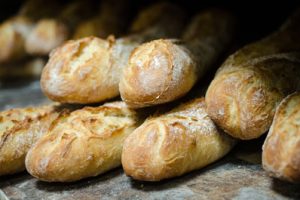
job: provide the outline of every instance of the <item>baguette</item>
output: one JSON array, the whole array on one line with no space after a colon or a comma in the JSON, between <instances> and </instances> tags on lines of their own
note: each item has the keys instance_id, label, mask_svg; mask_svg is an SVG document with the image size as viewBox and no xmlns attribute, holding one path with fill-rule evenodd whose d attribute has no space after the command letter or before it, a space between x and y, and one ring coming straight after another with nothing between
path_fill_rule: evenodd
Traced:
<instances>
[{"instance_id":1,"label":"baguette","mask_svg":"<svg viewBox=\"0 0 300 200\"><path fill-rule=\"evenodd\" d=\"M25 46L27 53L33 55L48 55L50 51L59 46L70 37L71 34L74 30L76 26L83 20L91 16L92 6L90 0L88 1L76 1L69 4L64 8L58 17L54 18L48 18L40 19L29 35L26 39Z\"/></svg>"},{"instance_id":2,"label":"baguette","mask_svg":"<svg viewBox=\"0 0 300 200\"><path fill-rule=\"evenodd\" d=\"M80 110L75 111L68 115L63 115L56 120L49 132L45 135L31 148L26 157L26 167L28 172L35 177L41 180L49 182L68 182L75 181L92 176L96 176L121 165L121 153L124 139L135 129L139 122L139 119L136 112L129 110L123 102L115 102L105 104L99 107L86 107Z\"/></svg>"},{"instance_id":3,"label":"baguette","mask_svg":"<svg viewBox=\"0 0 300 200\"><path fill-rule=\"evenodd\" d=\"M233 39L234 19L230 14L220 10L212 9L203 12L194 17L183 36L183 41L165 39L155 40L139 46L133 51L129 59L128 65L124 68L119 87L122 99L131 107L136 108L150 106L164 103L172 101L184 95L191 89L198 79L202 77Z\"/></svg>"},{"instance_id":4,"label":"baguette","mask_svg":"<svg viewBox=\"0 0 300 200\"><path fill-rule=\"evenodd\" d=\"M263 146L263 154L262 158L263 168L272 176L287 181L299 183L300 181L300 127L299 123L300 113L300 92L288 96L280 103L276 110L273 122Z\"/></svg>"},{"instance_id":5,"label":"baguette","mask_svg":"<svg viewBox=\"0 0 300 200\"><path fill-rule=\"evenodd\" d=\"M119 81L122 69L126 64L131 51L138 45L145 41L157 38L169 36L171 37L180 34L181 27L184 25L184 12L178 7L169 3L160 3L152 6L141 12L136 21L133 25L139 33L115 40L112 36L105 40L94 37L89 37L68 42L51 53L49 61L43 71L41 78L41 86L44 93L51 99L55 101L67 103L78 103L82 104L99 102L119 96Z\"/></svg>"},{"instance_id":6,"label":"baguette","mask_svg":"<svg viewBox=\"0 0 300 200\"><path fill-rule=\"evenodd\" d=\"M246 46L235 53L228 58L217 72L206 93L206 100L209 116L226 132L236 138L247 140L257 138L267 131L270 126L275 112L275 108L284 97L299 88L300 84L299 76L300 72L300 10L298 10L278 31L259 41Z\"/></svg>"},{"instance_id":7,"label":"baguette","mask_svg":"<svg viewBox=\"0 0 300 200\"><path fill-rule=\"evenodd\" d=\"M107 38L108 36L112 34L118 37L119 36L124 33L127 27L129 20L130 3L129 0L121 0L123 1L115 0L102 0L100 9L99 14L89 19L85 20L79 24L76 28L74 33L73 38L76 39L92 36L103 38Z\"/></svg>"},{"instance_id":8,"label":"baguette","mask_svg":"<svg viewBox=\"0 0 300 200\"><path fill-rule=\"evenodd\" d=\"M49 105L45 106L23 108L19 108L7 110L0 113L0 176L5 175L12 174L23 171L25 168L25 158L26 154L31 146L44 134L50 125L53 120L58 116L58 111L55 105Z\"/></svg>"},{"instance_id":9,"label":"baguette","mask_svg":"<svg viewBox=\"0 0 300 200\"><path fill-rule=\"evenodd\" d=\"M127 138L124 143L122 155L122 163L125 173L135 179L145 181L157 181L182 175L193 170L202 168L226 155L234 147L235 140L223 133L219 131L213 122L208 116L206 112L206 106L203 98L198 98L177 108L166 114L147 120L130 135Z\"/></svg>"}]
</instances>

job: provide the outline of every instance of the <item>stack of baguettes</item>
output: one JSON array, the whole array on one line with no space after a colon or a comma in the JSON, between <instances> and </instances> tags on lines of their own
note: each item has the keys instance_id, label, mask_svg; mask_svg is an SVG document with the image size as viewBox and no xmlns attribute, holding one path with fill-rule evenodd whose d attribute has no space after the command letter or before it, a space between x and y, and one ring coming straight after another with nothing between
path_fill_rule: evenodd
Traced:
<instances>
[{"instance_id":1,"label":"stack of baguettes","mask_svg":"<svg viewBox=\"0 0 300 200\"><path fill-rule=\"evenodd\" d=\"M296 93L283 99L289 94L297 90L300 85L298 78L300 71L300 11L293 14L280 29L266 38L242 48L228 58L217 72L206 93L206 97L194 98L166 112L149 115L159 109L158 105L174 101L186 95L198 81L201 85L201 80L230 45L235 34L235 18L226 11L215 9L204 10L194 16L185 27L186 16L184 11L176 5L169 3L158 3L141 10L132 24L128 35L124 37L103 39L94 36L68 41L51 52L49 60L42 73L41 80L41 87L45 95L52 100L63 104L24 109L16 109L2 112L0 118L0 175L15 173L26 168L29 173L40 180L52 182L68 182L98 175L122 165L126 174L137 180L150 181L157 181L182 175L193 170L199 169L221 158L231 150L239 139L247 140L259 137L268 130L273 123L263 148L263 166L273 176L293 182L300 181L300 141L298 109L300 95ZM82 105L109 101L120 95L123 101L109 102L99 106L89 106L77 108L65 107L65 103ZM82 33L84 26L94 26L84 22L77 34Z\"/></svg>"}]
</instances>

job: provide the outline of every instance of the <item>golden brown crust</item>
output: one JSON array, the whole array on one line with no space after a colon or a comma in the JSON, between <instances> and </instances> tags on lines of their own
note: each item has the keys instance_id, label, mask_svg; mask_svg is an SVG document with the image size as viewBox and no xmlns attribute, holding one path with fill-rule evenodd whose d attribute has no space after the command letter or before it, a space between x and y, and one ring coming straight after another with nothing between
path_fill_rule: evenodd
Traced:
<instances>
[{"instance_id":1,"label":"golden brown crust","mask_svg":"<svg viewBox=\"0 0 300 200\"><path fill-rule=\"evenodd\" d=\"M160 104L175 100L184 95L189 91L199 78L203 76L204 74L227 46L233 37L233 19L231 15L225 12L218 10L207 10L197 15L192 21L186 30L183 37L184 41L170 40L165 39L155 40L139 46L132 52L127 65L124 69L119 86L122 99L131 107L136 108Z\"/></svg>"},{"instance_id":2,"label":"golden brown crust","mask_svg":"<svg viewBox=\"0 0 300 200\"><path fill-rule=\"evenodd\" d=\"M124 143L122 155L122 163L125 173L135 179L146 181L157 181L182 175L193 170L199 169L207 165L224 156L235 145L235 140L223 133L219 131L207 114L204 98L199 98L182 105L168 113L157 117L151 118L146 121L131 134L127 138Z\"/></svg>"},{"instance_id":3,"label":"golden brown crust","mask_svg":"<svg viewBox=\"0 0 300 200\"><path fill-rule=\"evenodd\" d=\"M58 118L48 133L39 140L30 150L26 158L26 167L29 173L41 180L51 182L67 182L74 181L101 174L113 168L120 166L121 162L121 152L124 139L135 129L139 122L137 114L133 111L128 109L124 102L108 103L98 107L88 107L75 111L70 114L64 115Z\"/></svg>"},{"instance_id":4,"label":"golden brown crust","mask_svg":"<svg viewBox=\"0 0 300 200\"><path fill-rule=\"evenodd\" d=\"M164 103L178 98L187 93L192 87L196 81L196 64L191 57L191 52L177 42L170 40L164 40L160 39L145 43L134 50L131 55L127 66L123 71L119 86L120 93L122 98L129 106L134 108L143 107Z\"/></svg>"},{"instance_id":5,"label":"golden brown crust","mask_svg":"<svg viewBox=\"0 0 300 200\"><path fill-rule=\"evenodd\" d=\"M165 12L160 13L161 20L156 24L152 24L144 32L115 40L112 36L105 40L93 37L83 38L78 40L70 41L57 49L51 53L49 61L42 74L41 81L43 91L50 99L61 102L68 103L80 103L82 104L99 102L119 96L119 82L122 69L126 64L131 51L138 45L144 41L169 34L169 31L175 27L180 28L183 24L184 13L178 13L168 12L167 5L173 8L173 4L162 4L165 8ZM167 23L166 19L168 19L173 15L179 21ZM172 33L172 35L180 33L180 29ZM155 11L151 6L149 10Z\"/></svg>"},{"instance_id":6,"label":"golden brown crust","mask_svg":"<svg viewBox=\"0 0 300 200\"><path fill-rule=\"evenodd\" d=\"M50 99L61 102L72 103L91 103L103 101L117 95L119 90L115 86L118 82L118 69L113 64L113 58L110 57L111 45L110 41L103 40L93 37L89 37L78 40L70 41L55 50L51 53L50 58L42 73L41 80L41 86L43 91Z\"/></svg>"},{"instance_id":7,"label":"golden brown crust","mask_svg":"<svg viewBox=\"0 0 300 200\"><path fill-rule=\"evenodd\" d=\"M55 105L50 105L46 106L21 108L12 109L0 112L0 175L4 175L16 173L25 170L25 157L29 149L47 130L53 120L58 116L58 112Z\"/></svg>"},{"instance_id":8,"label":"golden brown crust","mask_svg":"<svg viewBox=\"0 0 300 200\"><path fill-rule=\"evenodd\" d=\"M296 90L300 85L299 79L300 71L300 54L295 52L300 51L300 46L299 35L300 31L299 27L300 11L295 16L291 17L289 24L275 33L262 40L246 46L229 57L218 71L214 79L211 83L206 94L206 100L209 115L221 128L234 137L246 140L256 138L260 136L267 131L271 124L276 107L283 98L288 94Z\"/></svg>"},{"instance_id":9,"label":"golden brown crust","mask_svg":"<svg viewBox=\"0 0 300 200\"><path fill-rule=\"evenodd\" d=\"M272 176L284 180L292 182L300 182L300 127L299 123L300 113L300 93L295 93L283 99L277 108L275 114L274 119L267 137L263 146L263 157L262 155L263 168Z\"/></svg>"}]
</instances>

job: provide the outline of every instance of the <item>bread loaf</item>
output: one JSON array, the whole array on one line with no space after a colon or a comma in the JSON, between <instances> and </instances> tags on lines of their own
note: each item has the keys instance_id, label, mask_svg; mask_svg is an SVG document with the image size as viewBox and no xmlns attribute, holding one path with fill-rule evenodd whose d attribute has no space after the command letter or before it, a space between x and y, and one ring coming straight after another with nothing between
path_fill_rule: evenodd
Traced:
<instances>
[{"instance_id":1,"label":"bread loaf","mask_svg":"<svg viewBox=\"0 0 300 200\"><path fill-rule=\"evenodd\" d=\"M91 37L71 41L58 48L51 53L49 61L43 71L41 78L41 84L43 92L52 100L67 103L80 103L82 104L100 102L115 97L119 95L119 82L122 69L126 64L130 53L138 44L151 39L169 36L170 37L178 35L184 23L184 15L181 9L172 4L166 3L160 3L152 6L141 12L133 26L139 33L115 40L113 37L109 37L107 40Z\"/></svg>"},{"instance_id":2,"label":"bread loaf","mask_svg":"<svg viewBox=\"0 0 300 200\"><path fill-rule=\"evenodd\" d=\"M135 179L146 181L157 181L182 175L193 170L202 168L226 155L234 145L236 141L219 130L208 116L206 112L206 106L203 98L198 98L179 107L166 114L156 117L148 119L131 134L127 138L124 143L122 155L122 163L125 173Z\"/></svg>"},{"instance_id":3,"label":"bread loaf","mask_svg":"<svg viewBox=\"0 0 300 200\"><path fill-rule=\"evenodd\" d=\"M139 116L133 111L128 109L124 102L108 103L98 107L86 107L80 110L76 110L70 114L59 117L48 132L31 148L26 157L26 167L28 172L32 175L41 180L51 182L70 182L93 176L96 176L121 165L121 153L124 139L134 130L139 123Z\"/></svg>"},{"instance_id":4,"label":"bread loaf","mask_svg":"<svg viewBox=\"0 0 300 200\"><path fill-rule=\"evenodd\" d=\"M298 53L300 49L300 10L298 10L278 31L263 39L248 45L239 50L228 58L217 72L206 93L206 101L209 115L221 128L234 137L246 140L259 137L269 129L275 112L275 108L285 96L299 88L300 81L299 77L300 73L300 54Z\"/></svg>"},{"instance_id":5,"label":"bread loaf","mask_svg":"<svg viewBox=\"0 0 300 200\"><path fill-rule=\"evenodd\" d=\"M270 129L267 137L263 146L263 154L262 158L263 168L268 172L274 177L284 180L292 182L300 182L300 126L299 122L300 116L300 92L288 96L280 103L276 110L273 122Z\"/></svg>"},{"instance_id":6,"label":"bread loaf","mask_svg":"<svg viewBox=\"0 0 300 200\"><path fill-rule=\"evenodd\" d=\"M12 109L0 112L0 176L19 172L25 170L25 157L30 147L46 132L50 125L53 120L58 116L59 111L55 105L47 105L49 106L44 106Z\"/></svg>"},{"instance_id":7,"label":"bread loaf","mask_svg":"<svg viewBox=\"0 0 300 200\"><path fill-rule=\"evenodd\" d=\"M189 91L199 78L201 78L225 49L233 38L234 22L234 18L228 13L224 11L215 9L211 9L203 12L195 16L187 28L183 36L183 41L165 39L155 40L139 46L134 50L129 59L128 65L124 68L119 87L122 99L131 107L144 107L164 103L175 100L184 95Z\"/></svg>"},{"instance_id":8,"label":"bread loaf","mask_svg":"<svg viewBox=\"0 0 300 200\"><path fill-rule=\"evenodd\" d=\"M27 54L38 55L49 55L50 51L59 46L70 37L76 26L83 20L91 16L92 12L92 5L90 0L85 1L75 1L70 3L64 8L60 14L54 18L44 18L39 20L36 25L30 33L26 40L25 46Z\"/></svg>"}]
</instances>

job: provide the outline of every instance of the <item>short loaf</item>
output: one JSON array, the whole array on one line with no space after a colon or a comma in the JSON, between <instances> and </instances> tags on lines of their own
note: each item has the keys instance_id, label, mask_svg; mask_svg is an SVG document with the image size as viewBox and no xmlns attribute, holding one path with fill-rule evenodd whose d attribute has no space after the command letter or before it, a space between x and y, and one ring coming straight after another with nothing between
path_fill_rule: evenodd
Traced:
<instances>
[{"instance_id":1,"label":"short loaf","mask_svg":"<svg viewBox=\"0 0 300 200\"><path fill-rule=\"evenodd\" d=\"M217 59L226 48L232 39L234 31L234 18L228 13L224 11L215 9L211 9L202 12L195 16L187 28L183 36L183 41L162 39L149 42L139 46L132 52L127 65L124 69L119 86L122 99L131 107L144 107L164 103L175 100L184 95L189 91L199 78L201 78Z\"/></svg>"},{"instance_id":2,"label":"short loaf","mask_svg":"<svg viewBox=\"0 0 300 200\"><path fill-rule=\"evenodd\" d=\"M70 182L93 176L96 176L121 165L121 153L124 139L137 127L140 122L137 113L127 108L126 104L122 102L108 103L98 107L87 107L75 111L70 114L62 115L53 123L50 130L31 148L26 157L26 167L28 172L35 177L41 180L51 182Z\"/></svg>"},{"instance_id":3,"label":"short loaf","mask_svg":"<svg viewBox=\"0 0 300 200\"><path fill-rule=\"evenodd\" d=\"M235 143L234 139L220 131L206 113L206 107L204 98L199 98L182 105L168 113L157 117L150 118L135 130L132 134L128 136L124 143L122 155L122 163L125 173L135 179L145 181L157 181L182 175L193 170L202 168L226 155L233 147Z\"/></svg>"}]
</instances>

